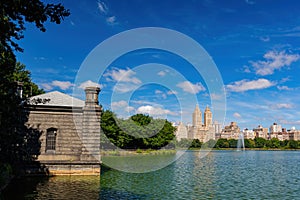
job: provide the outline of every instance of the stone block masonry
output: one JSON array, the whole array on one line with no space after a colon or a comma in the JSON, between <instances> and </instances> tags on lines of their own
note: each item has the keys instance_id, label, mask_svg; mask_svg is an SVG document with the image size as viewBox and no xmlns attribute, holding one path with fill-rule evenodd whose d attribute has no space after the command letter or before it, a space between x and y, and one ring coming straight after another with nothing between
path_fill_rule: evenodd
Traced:
<instances>
[{"instance_id":1,"label":"stone block masonry","mask_svg":"<svg viewBox=\"0 0 300 200\"><path fill-rule=\"evenodd\" d=\"M46 168L49 174L56 175L100 175L100 166L101 162L100 151L100 129L101 107L99 106L98 97L101 88L93 87L87 87L85 90L87 100L83 101L59 92L52 92L32 97L31 100L42 98L50 99L50 101L40 101L44 103L36 104L29 104L27 107L29 114L27 125L40 131L41 132L40 141L41 142L40 153L38 160L42 166Z\"/></svg>"}]
</instances>

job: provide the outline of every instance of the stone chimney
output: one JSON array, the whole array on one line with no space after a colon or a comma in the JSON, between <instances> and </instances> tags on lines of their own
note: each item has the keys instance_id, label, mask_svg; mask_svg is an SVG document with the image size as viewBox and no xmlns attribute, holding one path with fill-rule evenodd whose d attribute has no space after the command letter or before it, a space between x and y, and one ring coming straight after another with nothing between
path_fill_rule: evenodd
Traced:
<instances>
[{"instance_id":1,"label":"stone chimney","mask_svg":"<svg viewBox=\"0 0 300 200\"><path fill-rule=\"evenodd\" d=\"M91 107L98 106L99 102L98 100L98 96L100 91L100 88L98 87L86 87L85 90L86 95L85 106L87 107Z\"/></svg>"},{"instance_id":2,"label":"stone chimney","mask_svg":"<svg viewBox=\"0 0 300 200\"><path fill-rule=\"evenodd\" d=\"M82 130L82 134L81 138L83 146L82 149L81 161L92 162L101 162L100 159L100 128L101 112L101 108L99 105L98 96L100 91L100 87L88 87L85 89L86 95L85 105L83 108Z\"/></svg>"}]
</instances>

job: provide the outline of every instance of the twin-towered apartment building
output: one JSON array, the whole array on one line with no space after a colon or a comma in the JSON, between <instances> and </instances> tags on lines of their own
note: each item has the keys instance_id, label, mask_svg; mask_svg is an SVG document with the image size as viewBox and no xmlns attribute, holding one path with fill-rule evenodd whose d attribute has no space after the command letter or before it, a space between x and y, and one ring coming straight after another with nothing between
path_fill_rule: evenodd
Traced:
<instances>
[{"instance_id":1,"label":"twin-towered apartment building","mask_svg":"<svg viewBox=\"0 0 300 200\"><path fill-rule=\"evenodd\" d=\"M184 138L189 139L198 139L202 142L206 142L211 139L215 140L220 138L233 139L238 139L240 134L243 133L245 139L253 139L257 137L268 139L276 138L281 141L286 140L300 140L300 131L293 128L291 130L287 130L276 123L273 123L269 128L265 128L260 125L252 130L246 129L241 131L239 127L236 122L232 122L228 125L223 128L219 123L213 120L212 113L208 106L206 108L204 112L204 122L202 122L202 113L197 103L194 111L192 115L192 125L185 125L181 122L177 127L176 136L179 141Z\"/></svg>"}]
</instances>

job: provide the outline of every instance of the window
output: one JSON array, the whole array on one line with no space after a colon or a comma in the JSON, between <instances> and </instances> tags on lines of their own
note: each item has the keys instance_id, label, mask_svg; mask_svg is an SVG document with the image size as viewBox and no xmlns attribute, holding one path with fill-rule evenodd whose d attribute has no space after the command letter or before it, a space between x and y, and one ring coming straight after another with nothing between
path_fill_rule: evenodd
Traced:
<instances>
[{"instance_id":1,"label":"window","mask_svg":"<svg viewBox=\"0 0 300 200\"><path fill-rule=\"evenodd\" d=\"M56 143L56 141L57 129L53 128L49 128L48 130L47 128L46 141L46 152L48 152L55 151Z\"/></svg>"}]
</instances>

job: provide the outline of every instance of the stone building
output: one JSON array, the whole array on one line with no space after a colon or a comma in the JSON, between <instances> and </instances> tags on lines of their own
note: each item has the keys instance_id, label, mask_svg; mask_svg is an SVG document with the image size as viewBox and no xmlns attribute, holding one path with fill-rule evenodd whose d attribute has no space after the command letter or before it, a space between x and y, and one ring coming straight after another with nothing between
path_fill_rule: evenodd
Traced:
<instances>
[{"instance_id":1,"label":"stone building","mask_svg":"<svg viewBox=\"0 0 300 200\"><path fill-rule=\"evenodd\" d=\"M300 130L297 130L293 128L293 129L287 131L289 135L290 140L300 140Z\"/></svg>"},{"instance_id":2,"label":"stone building","mask_svg":"<svg viewBox=\"0 0 300 200\"><path fill-rule=\"evenodd\" d=\"M213 127L212 120L212 113L208 106L206 108L204 114L204 123L202 123L202 113L199 108L198 104L197 104L193 113L193 122L192 127L190 127L188 131L188 135L190 139L199 139L199 141L204 142L206 142L211 139L215 139L215 128Z\"/></svg>"},{"instance_id":3,"label":"stone building","mask_svg":"<svg viewBox=\"0 0 300 200\"><path fill-rule=\"evenodd\" d=\"M250 130L246 128L247 129L245 129L241 132L244 134L244 138L247 139L255 139L256 135L254 131L252 130Z\"/></svg>"},{"instance_id":4,"label":"stone building","mask_svg":"<svg viewBox=\"0 0 300 200\"><path fill-rule=\"evenodd\" d=\"M265 139L269 139L268 128L264 128L263 126L259 125L259 126L253 129L253 130L255 133L255 137L263 138Z\"/></svg>"},{"instance_id":5,"label":"stone building","mask_svg":"<svg viewBox=\"0 0 300 200\"><path fill-rule=\"evenodd\" d=\"M85 89L86 97L85 101L75 98L57 91L47 93L31 97L26 108L28 110L29 114L27 125L29 127L35 128L41 132L40 140L41 144L40 150L40 154L37 159L47 170L51 174L57 175L70 174L94 174L99 175L100 171L100 119L101 109L98 100L98 96L100 89L96 87L88 87Z\"/></svg>"},{"instance_id":6,"label":"stone building","mask_svg":"<svg viewBox=\"0 0 300 200\"><path fill-rule=\"evenodd\" d=\"M273 123L270 127L269 132L270 134L274 134L278 133L282 131L282 129L281 125L276 124L278 123Z\"/></svg>"},{"instance_id":7,"label":"stone building","mask_svg":"<svg viewBox=\"0 0 300 200\"><path fill-rule=\"evenodd\" d=\"M186 126L185 126L181 121L177 127L177 129L175 133L177 140L180 141L182 139L188 138L188 131Z\"/></svg>"},{"instance_id":8,"label":"stone building","mask_svg":"<svg viewBox=\"0 0 300 200\"><path fill-rule=\"evenodd\" d=\"M230 125L224 127L224 128L221 133L221 138L230 139L238 139L239 137L240 132L241 132L239 127L238 126L236 122L231 122Z\"/></svg>"}]
</instances>

